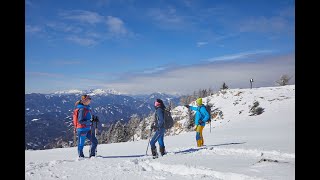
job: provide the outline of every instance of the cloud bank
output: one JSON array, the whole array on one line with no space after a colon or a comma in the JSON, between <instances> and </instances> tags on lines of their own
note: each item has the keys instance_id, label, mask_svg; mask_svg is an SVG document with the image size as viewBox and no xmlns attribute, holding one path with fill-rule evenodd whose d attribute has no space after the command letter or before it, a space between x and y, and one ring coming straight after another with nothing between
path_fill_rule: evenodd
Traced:
<instances>
[{"instance_id":1,"label":"cloud bank","mask_svg":"<svg viewBox=\"0 0 320 180\"><path fill-rule=\"evenodd\" d=\"M120 82L107 83L103 86L106 88L113 88L124 93L137 94L157 92L159 91L174 94L191 94L192 92L201 88L211 88L215 91L219 90L224 81L230 88L250 88L250 79L253 78L254 82L252 87L258 87L275 86L275 81L279 79L281 75L286 74L293 77L289 82L291 84L295 84L295 59L294 54L282 56L265 58L254 62L225 62L221 63L217 62L199 65L181 67L181 68L170 69L167 71L163 71L145 76L141 76L131 77Z\"/></svg>"}]
</instances>

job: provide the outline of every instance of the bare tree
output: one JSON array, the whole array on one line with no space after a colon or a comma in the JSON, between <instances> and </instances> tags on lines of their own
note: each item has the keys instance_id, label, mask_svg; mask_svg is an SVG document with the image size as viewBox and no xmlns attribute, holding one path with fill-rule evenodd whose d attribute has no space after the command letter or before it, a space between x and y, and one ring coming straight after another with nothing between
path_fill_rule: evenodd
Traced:
<instances>
[{"instance_id":1,"label":"bare tree","mask_svg":"<svg viewBox=\"0 0 320 180\"><path fill-rule=\"evenodd\" d=\"M208 96L209 96L213 95L213 91L211 87L209 87L208 92Z\"/></svg>"},{"instance_id":2,"label":"bare tree","mask_svg":"<svg viewBox=\"0 0 320 180\"><path fill-rule=\"evenodd\" d=\"M207 89L203 89L202 92L201 96L202 95L201 97L205 97L208 96L207 93Z\"/></svg>"},{"instance_id":3,"label":"bare tree","mask_svg":"<svg viewBox=\"0 0 320 180\"><path fill-rule=\"evenodd\" d=\"M202 96L203 92L201 88L198 90L197 98L198 97L202 97L203 95Z\"/></svg>"},{"instance_id":4,"label":"bare tree","mask_svg":"<svg viewBox=\"0 0 320 180\"><path fill-rule=\"evenodd\" d=\"M223 84L221 88L219 89L224 90L230 88L225 84L227 83L223 82Z\"/></svg>"},{"instance_id":5,"label":"bare tree","mask_svg":"<svg viewBox=\"0 0 320 180\"><path fill-rule=\"evenodd\" d=\"M192 97L194 98L198 97L198 95L196 91L194 91Z\"/></svg>"},{"instance_id":6,"label":"bare tree","mask_svg":"<svg viewBox=\"0 0 320 180\"><path fill-rule=\"evenodd\" d=\"M173 103L170 99L169 104L167 108L169 111L173 109L175 106L174 101Z\"/></svg>"},{"instance_id":7,"label":"bare tree","mask_svg":"<svg viewBox=\"0 0 320 180\"><path fill-rule=\"evenodd\" d=\"M282 75L281 75L280 79L276 81L276 84L282 86L288 85L289 82L292 77L290 77L286 74Z\"/></svg>"},{"instance_id":8,"label":"bare tree","mask_svg":"<svg viewBox=\"0 0 320 180\"><path fill-rule=\"evenodd\" d=\"M183 96L180 98L180 102L182 105L189 104L188 99L188 97L187 96Z\"/></svg>"}]
</instances>

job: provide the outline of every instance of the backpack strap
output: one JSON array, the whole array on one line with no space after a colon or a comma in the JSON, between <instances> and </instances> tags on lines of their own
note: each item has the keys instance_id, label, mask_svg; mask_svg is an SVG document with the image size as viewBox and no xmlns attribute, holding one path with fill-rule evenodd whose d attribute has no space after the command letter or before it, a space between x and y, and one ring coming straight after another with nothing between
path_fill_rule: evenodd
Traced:
<instances>
[{"instance_id":1,"label":"backpack strap","mask_svg":"<svg viewBox=\"0 0 320 180\"><path fill-rule=\"evenodd\" d=\"M83 110L83 117L87 117L86 116L89 111L88 109L84 107Z\"/></svg>"},{"instance_id":2,"label":"backpack strap","mask_svg":"<svg viewBox=\"0 0 320 180\"><path fill-rule=\"evenodd\" d=\"M204 116L201 112L200 109L205 106L202 105L201 106L197 108L199 112L201 115L201 117L205 117ZM202 119L201 118L201 120L202 120Z\"/></svg>"}]
</instances>

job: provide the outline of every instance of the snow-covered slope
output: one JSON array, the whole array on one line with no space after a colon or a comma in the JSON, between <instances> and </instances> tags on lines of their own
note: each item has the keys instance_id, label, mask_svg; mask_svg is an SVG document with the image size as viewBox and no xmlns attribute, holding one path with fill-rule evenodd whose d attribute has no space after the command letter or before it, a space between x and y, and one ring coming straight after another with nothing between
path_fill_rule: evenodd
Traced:
<instances>
[{"instance_id":1,"label":"snow-covered slope","mask_svg":"<svg viewBox=\"0 0 320 180\"><path fill-rule=\"evenodd\" d=\"M132 180L167 179L177 180L182 179L281 179L295 179L295 85L288 86L256 88L252 89L233 89L222 92L203 99L204 103L208 102L214 105L213 109L218 108L223 116L212 122L211 133L209 123L204 129L204 141L205 147L196 148L195 132L182 132L178 135L165 137L165 143L168 154L157 159L153 159L149 156L145 156L148 140L142 140L122 143L104 144L98 146L98 157L89 159L77 160L77 148L67 148L33 151L29 150L25 151L25 174L26 179L107 179L128 179ZM259 101L259 106L264 110L260 115L252 115L249 111L255 101ZM186 108L180 106L173 110L182 114L186 112ZM185 118L180 118L181 123L186 122L187 114ZM84 153L88 155L88 148L86 145ZM147 152L150 156L150 146Z\"/></svg>"}]
</instances>

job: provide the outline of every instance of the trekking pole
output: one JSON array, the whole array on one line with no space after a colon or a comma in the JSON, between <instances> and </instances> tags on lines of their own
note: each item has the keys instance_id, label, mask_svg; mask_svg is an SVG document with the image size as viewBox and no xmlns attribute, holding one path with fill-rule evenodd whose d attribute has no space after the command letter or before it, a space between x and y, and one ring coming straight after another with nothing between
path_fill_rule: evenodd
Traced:
<instances>
[{"instance_id":1,"label":"trekking pole","mask_svg":"<svg viewBox=\"0 0 320 180\"><path fill-rule=\"evenodd\" d=\"M93 122L91 122L90 131L91 134L90 139L90 144L91 144L89 148L89 157L91 154L92 141L93 131Z\"/></svg>"},{"instance_id":2,"label":"trekking pole","mask_svg":"<svg viewBox=\"0 0 320 180\"><path fill-rule=\"evenodd\" d=\"M211 132L211 120L210 122L210 134Z\"/></svg>"},{"instance_id":3,"label":"trekking pole","mask_svg":"<svg viewBox=\"0 0 320 180\"><path fill-rule=\"evenodd\" d=\"M152 128L151 130L150 128L149 139L146 151L146 155L147 155L148 149L151 139Z\"/></svg>"},{"instance_id":4,"label":"trekking pole","mask_svg":"<svg viewBox=\"0 0 320 180\"><path fill-rule=\"evenodd\" d=\"M95 136L97 139L98 140L97 136L98 134L98 129L97 120L95 123ZM97 146L95 150L95 154L97 157Z\"/></svg>"},{"instance_id":5,"label":"trekking pole","mask_svg":"<svg viewBox=\"0 0 320 180\"><path fill-rule=\"evenodd\" d=\"M74 134L73 139L73 147L76 147L76 140L77 136L76 133L76 129L74 129L73 134Z\"/></svg>"}]
</instances>

